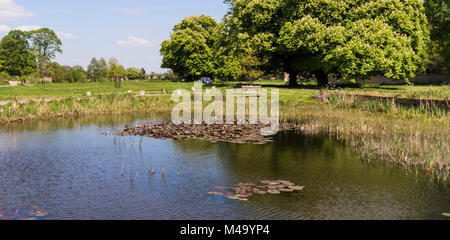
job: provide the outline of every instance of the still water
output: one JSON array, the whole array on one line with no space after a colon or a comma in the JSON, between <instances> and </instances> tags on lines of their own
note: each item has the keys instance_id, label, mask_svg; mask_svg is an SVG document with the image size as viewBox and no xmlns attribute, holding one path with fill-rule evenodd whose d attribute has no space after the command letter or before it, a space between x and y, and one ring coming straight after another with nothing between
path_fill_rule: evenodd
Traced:
<instances>
[{"instance_id":1,"label":"still water","mask_svg":"<svg viewBox=\"0 0 450 240\"><path fill-rule=\"evenodd\" d=\"M166 140L147 138L129 137L104 136L102 132L141 120L149 119L153 116L107 116L74 120L58 120L7 125L0 128L0 210L17 209L31 209L34 205L45 209L49 214L42 219L446 219L441 213L450 211L450 187L446 184L434 182L422 174L411 173L388 164L368 163L361 161L345 144L324 136L310 137L290 132L277 134L273 143L262 145L246 145L227 143L213 143L197 140ZM214 186L236 184L242 182L257 182L263 179L284 179L306 187L303 191L278 195L268 195L254 196L245 202L207 194ZM149 168L154 168L156 172L153 176L148 173ZM163 168L167 168L165 177L160 176Z\"/></svg>"}]
</instances>

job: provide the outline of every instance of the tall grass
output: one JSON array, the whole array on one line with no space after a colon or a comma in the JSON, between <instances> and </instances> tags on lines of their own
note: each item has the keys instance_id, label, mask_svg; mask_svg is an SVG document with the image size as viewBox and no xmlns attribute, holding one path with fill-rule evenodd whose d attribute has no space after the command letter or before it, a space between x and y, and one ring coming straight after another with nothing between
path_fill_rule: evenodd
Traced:
<instances>
[{"instance_id":1,"label":"tall grass","mask_svg":"<svg viewBox=\"0 0 450 240\"><path fill-rule=\"evenodd\" d=\"M383 99L371 100L362 98L358 96L353 95L341 94L337 94L331 94L328 99L328 102L333 106L339 108L347 108L358 109L374 113L384 113L399 116L403 116L411 118L421 117L434 118L439 118L441 119L449 117L449 106L442 106L435 104L431 101L421 101L419 106L412 105L408 105L396 103L395 99Z\"/></svg>"},{"instance_id":2,"label":"tall grass","mask_svg":"<svg viewBox=\"0 0 450 240\"><path fill-rule=\"evenodd\" d=\"M79 99L71 97L61 100L45 101L43 98L39 101L30 101L22 103L18 101L14 101L6 105L0 107L0 123L38 119L76 117L89 114L112 114L134 112L164 112L169 111L172 104L169 98L159 97L136 97L129 94L124 94L114 93L116 94L100 95L86 99Z\"/></svg>"},{"instance_id":3,"label":"tall grass","mask_svg":"<svg viewBox=\"0 0 450 240\"><path fill-rule=\"evenodd\" d=\"M365 159L383 161L395 163L401 166L409 166L424 169L432 175L447 180L450 169L450 122L448 118L432 118L419 115L415 118L403 117L358 109L346 108L338 108L332 105L315 106L311 105L298 107L294 109L283 109L281 114L284 120L297 123L303 126L305 133L314 135L325 133L344 141Z\"/></svg>"}]
</instances>

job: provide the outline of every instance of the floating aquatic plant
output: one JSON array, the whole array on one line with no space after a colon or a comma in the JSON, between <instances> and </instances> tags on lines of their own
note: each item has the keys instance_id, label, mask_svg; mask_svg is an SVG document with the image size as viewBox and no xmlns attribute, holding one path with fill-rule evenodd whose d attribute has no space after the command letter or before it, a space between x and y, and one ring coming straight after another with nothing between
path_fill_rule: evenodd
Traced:
<instances>
[{"instance_id":1,"label":"floating aquatic plant","mask_svg":"<svg viewBox=\"0 0 450 240\"><path fill-rule=\"evenodd\" d=\"M122 136L126 135L133 136L144 136L165 139L197 139L208 140L212 142L227 142L239 144L265 144L273 141L268 137L261 135L261 129L269 126L270 125L256 124L206 124L175 124L171 122L163 121L164 122L159 121L157 122L151 122L144 124L139 124L133 127L125 126L122 131L116 132L117 135ZM280 130L296 129L298 126L288 123L280 123Z\"/></svg>"},{"instance_id":2,"label":"floating aquatic plant","mask_svg":"<svg viewBox=\"0 0 450 240\"><path fill-rule=\"evenodd\" d=\"M259 185L252 183L241 183L231 186L216 186L212 188L218 191L211 191L207 194L223 196L227 198L235 200L248 201L248 199L256 194L259 195L272 194L291 193L291 192L303 190L304 186L297 186L293 183L289 181L283 180L262 180L259 182L263 185ZM218 192L220 191L227 191L225 192Z\"/></svg>"},{"instance_id":3,"label":"floating aquatic plant","mask_svg":"<svg viewBox=\"0 0 450 240\"><path fill-rule=\"evenodd\" d=\"M6 210L0 210L0 220L38 220L48 215L48 213L46 209L40 208L38 206L34 206L30 209L18 209L14 208Z\"/></svg>"}]
</instances>

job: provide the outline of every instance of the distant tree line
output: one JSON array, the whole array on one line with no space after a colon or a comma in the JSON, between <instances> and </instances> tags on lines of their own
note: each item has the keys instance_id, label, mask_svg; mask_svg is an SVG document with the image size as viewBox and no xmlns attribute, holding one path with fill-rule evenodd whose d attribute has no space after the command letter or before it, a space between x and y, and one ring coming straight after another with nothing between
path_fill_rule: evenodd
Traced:
<instances>
[{"instance_id":1,"label":"distant tree line","mask_svg":"<svg viewBox=\"0 0 450 240\"><path fill-rule=\"evenodd\" d=\"M268 74L289 74L289 85L297 86L299 77L316 78L319 86L327 86L330 77L341 78L351 81L362 80L379 75L398 80L407 80L419 73L432 72L449 73L450 54L449 47L449 0L391 0L387 1L367 0L356 1L352 0L306 0L302 1L294 0L271 1L267 0L225 0L229 7L229 11L220 23L205 15L187 17L174 26L170 39L161 43L162 67L171 69L181 79L196 80L204 76L220 78L224 80L233 80L240 79L253 80Z\"/></svg>"},{"instance_id":2,"label":"distant tree line","mask_svg":"<svg viewBox=\"0 0 450 240\"><path fill-rule=\"evenodd\" d=\"M111 80L115 83L116 87L120 87L120 82L124 79L131 80L146 79L147 76L144 68L137 68L131 67L126 69L118 63L118 59L112 58L107 62L104 58L98 59L94 57L91 61L86 70L81 66L65 66L52 61L58 53L62 53L62 43L54 31L47 28L44 28L32 31L25 31L15 30L11 31L4 37L0 40L0 81L15 80L22 80L26 81L39 80L45 77L51 78L53 82L66 82L70 83L83 82L99 82Z\"/></svg>"},{"instance_id":3,"label":"distant tree line","mask_svg":"<svg viewBox=\"0 0 450 240\"><path fill-rule=\"evenodd\" d=\"M51 60L55 58L56 54L62 53L62 42L53 31L47 28L43 28L33 31L26 31L14 30L9 32L0 42L0 72L3 77L22 76L31 75L44 76L48 75L46 71Z\"/></svg>"},{"instance_id":4,"label":"distant tree line","mask_svg":"<svg viewBox=\"0 0 450 240\"><path fill-rule=\"evenodd\" d=\"M50 64L48 72L51 78L52 76L53 82L70 82L68 83L77 82L101 82L110 81L115 82L116 87L120 87L120 82L123 80L135 80L146 79L147 77L145 70L132 67L126 69L120 64L116 58L110 58L108 62L103 57L97 60L97 58L93 57L90 62L90 63L85 71L83 67L78 65L73 67L66 66L62 66L55 62Z\"/></svg>"},{"instance_id":5,"label":"distant tree line","mask_svg":"<svg viewBox=\"0 0 450 240\"><path fill-rule=\"evenodd\" d=\"M47 28L43 28L33 31L26 31L14 30L9 32L0 42L0 81L17 80L22 80L26 81L39 80L45 77L51 78L53 82L66 82L70 83L83 82L99 82L111 80L115 83L116 87L120 87L120 82L124 79L130 80L147 79L145 69L131 67L126 69L118 63L117 59L112 58L107 62L103 57L98 60L94 57L91 61L86 70L81 66L64 66L52 61L58 53L62 53L62 42L53 31Z\"/></svg>"}]
</instances>

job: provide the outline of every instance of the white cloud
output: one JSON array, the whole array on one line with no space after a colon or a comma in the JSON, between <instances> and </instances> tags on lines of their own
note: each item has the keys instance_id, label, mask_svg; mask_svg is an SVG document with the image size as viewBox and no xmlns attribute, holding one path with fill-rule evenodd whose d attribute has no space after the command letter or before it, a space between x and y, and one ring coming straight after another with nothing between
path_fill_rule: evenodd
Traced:
<instances>
[{"instance_id":1,"label":"white cloud","mask_svg":"<svg viewBox=\"0 0 450 240\"><path fill-rule=\"evenodd\" d=\"M27 31L31 31L40 29L42 27L35 25L21 25L23 26L19 26L14 29L16 30Z\"/></svg>"},{"instance_id":2,"label":"white cloud","mask_svg":"<svg viewBox=\"0 0 450 240\"><path fill-rule=\"evenodd\" d=\"M79 37L71 33L64 32L60 31L57 31L56 33L59 38L63 40L69 40L78 39Z\"/></svg>"},{"instance_id":3,"label":"white cloud","mask_svg":"<svg viewBox=\"0 0 450 240\"><path fill-rule=\"evenodd\" d=\"M148 41L144 39L138 38L133 36L129 36L126 40L117 40L116 43L117 45L122 46L129 46L140 47L151 46L151 43Z\"/></svg>"},{"instance_id":4,"label":"white cloud","mask_svg":"<svg viewBox=\"0 0 450 240\"><path fill-rule=\"evenodd\" d=\"M11 29L9 27L4 25L0 25L0 33L8 33Z\"/></svg>"},{"instance_id":5,"label":"white cloud","mask_svg":"<svg viewBox=\"0 0 450 240\"><path fill-rule=\"evenodd\" d=\"M59 31L57 31L55 32L58 37L63 40L71 40L80 38L78 36L71 33ZM13 29L16 30L27 31L31 31L36 30L41 28L41 26L35 25L23 25L15 28ZM0 25L0 33L7 33L12 30L11 28L5 25Z\"/></svg>"},{"instance_id":6,"label":"white cloud","mask_svg":"<svg viewBox=\"0 0 450 240\"><path fill-rule=\"evenodd\" d=\"M35 16L35 14L29 11L24 10L23 7L20 6L15 3L14 0L0 0L0 21L10 21L22 18L30 17Z\"/></svg>"},{"instance_id":7,"label":"white cloud","mask_svg":"<svg viewBox=\"0 0 450 240\"><path fill-rule=\"evenodd\" d=\"M115 11L117 12L129 14L134 14L136 15L141 14L145 11L144 10L139 8L134 8L136 9L116 9Z\"/></svg>"}]
</instances>

